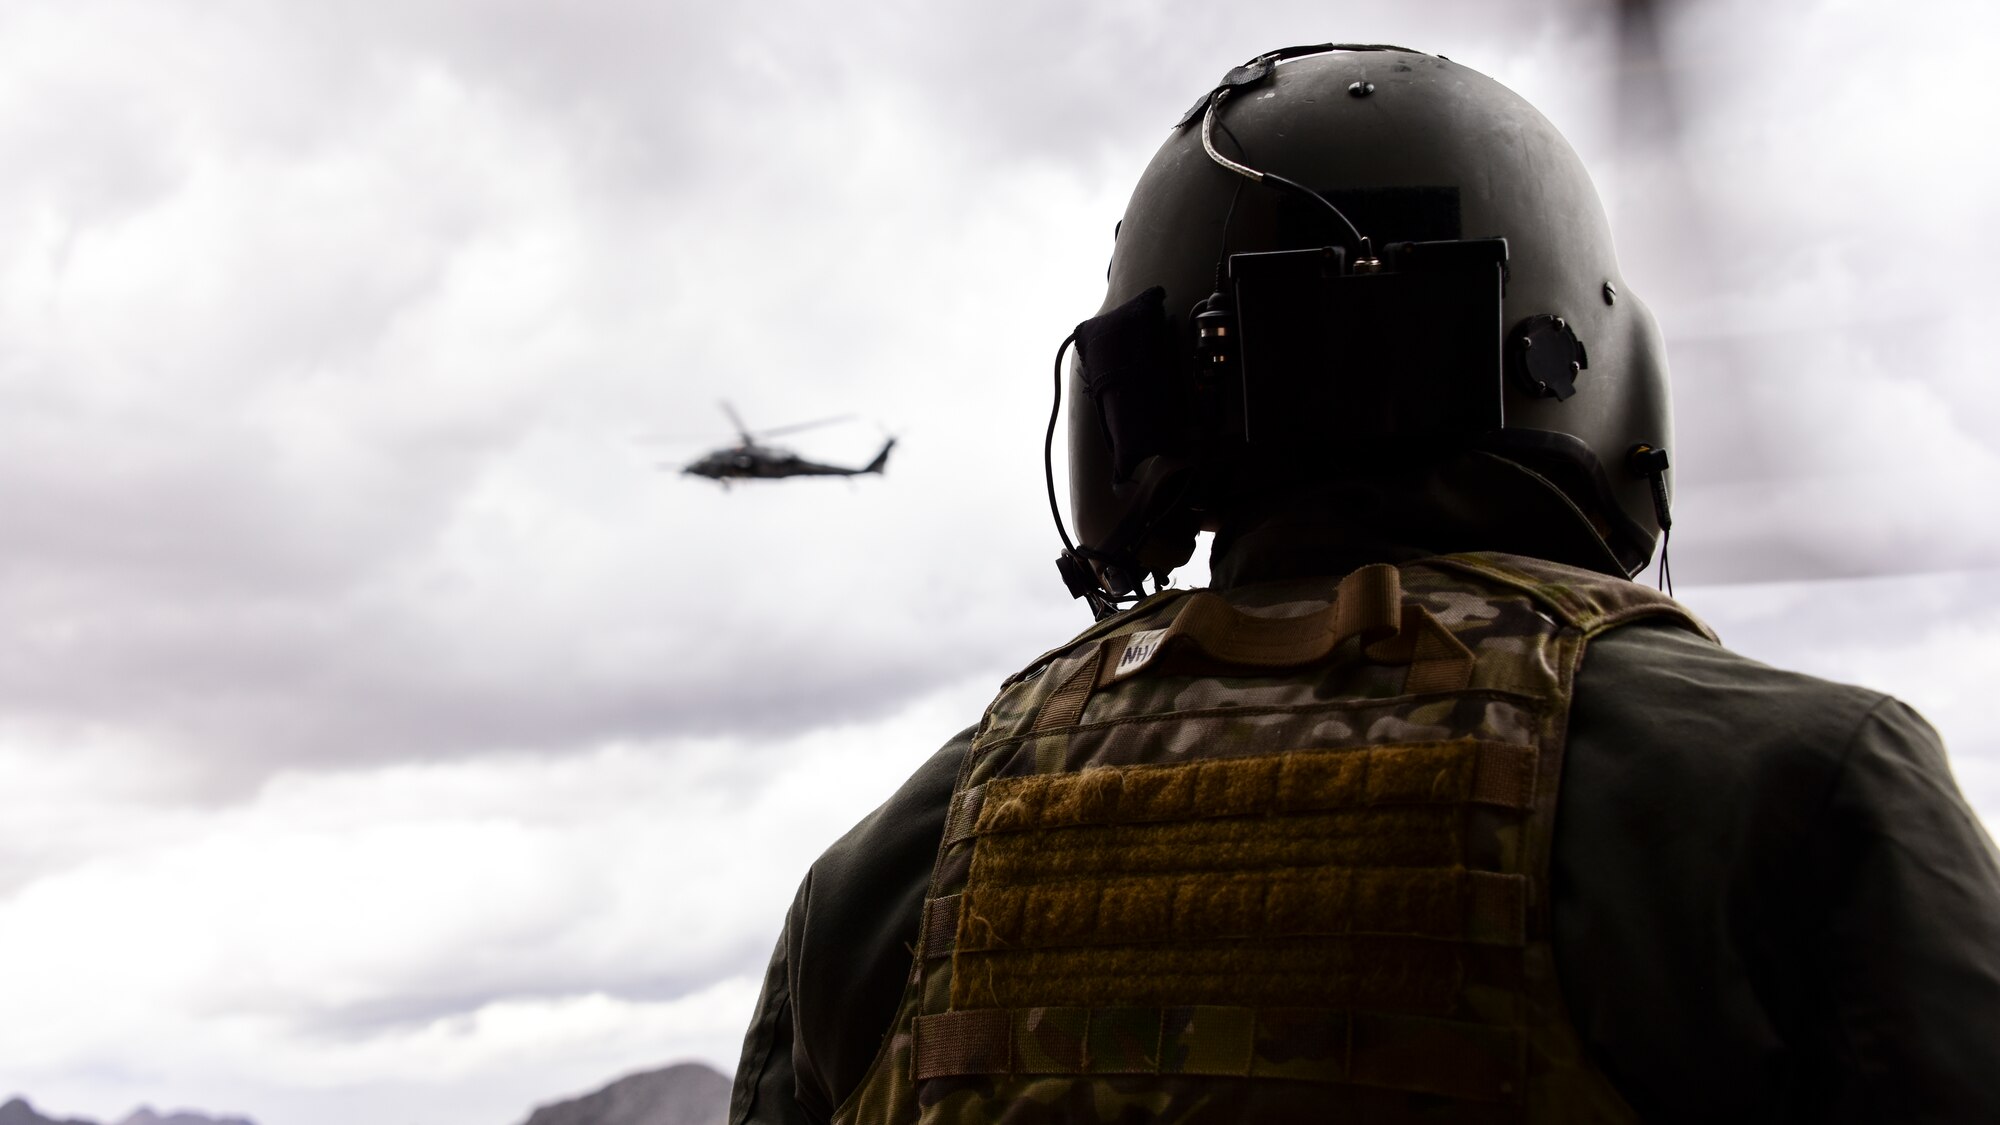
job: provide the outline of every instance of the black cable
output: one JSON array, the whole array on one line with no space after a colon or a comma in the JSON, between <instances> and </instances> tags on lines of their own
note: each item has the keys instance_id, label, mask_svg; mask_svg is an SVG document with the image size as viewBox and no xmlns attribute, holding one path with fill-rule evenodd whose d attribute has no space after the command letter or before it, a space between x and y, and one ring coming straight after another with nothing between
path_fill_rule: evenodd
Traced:
<instances>
[{"instance_id":1,"label":"black cable","mask_svg":"<svg viewBox=\"0 0 2000 1125\"><path fill-rule=\"evenodd\" d=\"M1044 451L1045 484L1052 516L1065 549L1065 555L1072 557L1080 564L1092 559L1102 559L1107 556L1088 548L1078 549L1068 534L1056 496L1053 477L1053 439L1061 408L1064 357L1077 338L1074 330L1059 346L1053 365L1053 393L1050 420L1045 434ZM1091 607L1095 619L1100 620L1118 611L1122 603L1138 601L1143 592L1143 585L1139 590L1124 596L1110 595L1098 587L1081 594Z\"/></svg>"},{"instance_id":2,"label":"black cable","mask_svg":"<svg viewBox=\"0 0 2000 1125\"><path fill-rule=\"evenodd\" d=\"M1670 501L1665 480L1666 461L1663 454L1651 471L1649 483L1656 514L1656 520L1661 529L1661 543L1658 576L1658 586L1672 597L1672 582L1668 552L1673 524Z\"/></svg>"},{"instance_id":3,"label":"black cable","mask_svg":"<svg viewBox=\"0 0 2000 1125\"><path fill-rule=\"evenodd\" d=\"M1323 205L1345 226L1355 239L1357 254L1363 258L1372 256L1372 244L1337 206L1318 192L1303 185L1272 173L1264 172L1264 178L1292 190L1302 193Z\"/></svg>"},{"instance_id":4,"label":"black cable","mask_svg":"<svg viewBox=\"0 0 2000 1125\"><path fill-rule=\"evenodd\" d=\"M1228 240L1234 214L1245 180L1238 178L1230 202L1226 210L1217 252L1213 290L1221 292L1225 279ZM1237 147L1241 151L1240 142ZM1235 139L1231 134L1231 141Z\"/></svg>"},{"instance_id":5,"label":"black cable","mask_svg":"<svg viewBox=\"0 0 2000 1125\"><path fill-rule=\"evenodd\" d=\"M1358 249L1366 253L1370 244L1369 239L1361 234L1356 226L1329 200L1317 192L1302 185L1271 173L1263 172L1263 176L1291 189L1302 192L1316 200L1333 212L1355 237ZM1237 159L1247 166L1250 160L1246 148L1225 123L1218 119L1214 124L1230 140L1237 150ZM1237 195L1233 195L1230 210L1232 216ZM1229 221L1226 217L1224 234L1226 238ZM1240 182L1236 187L1239 195L1242 186Z\"/></svg>"},{"instance_id":6,"label":"black cable","mask_svg":"<svg viewBox=\"0 0 2000 1125\"><path fill-rule=\"evenodd\" d=\"M1213 127L1220 124L1218 112L1231 91L1225 86L1212 92L1203 118L1202 141L1204 150L1213 161L1228 170L1260 183L1267 179L1282 187L1298 192L1314 200L1332 212L1354 237L1357 255L1361 257L1372 256L1372 244L1336 205L1316 191L1287 178L1251 167L1246 160L1231 160L1214 149L1211 134ZM1244 153L1244 147L1237 141L1238 153Z\"/></svg>"},{"instance_id":7,"label":"black cable","mask_svg":"<svg viewBox=\"0 0 2000 1125\"><path fill-rule=\"evenodd\" d=\"M1237 149L1237 159L1247 165L1249 158L1246 148L1225 123L1218 120L1215 124Z\"/></svg>"},{"instance_id":8,"label":"black cable","mask_svg":"<svg viewBox=\"0 0 2000 1125\"><path fill-rule=\"evenodd\" d=\"M1076 549L1067 532L1057 502L1053 481L1052 449L1054 433L1061 409L1063 372L1062 367L1064 356L1076 339L1076 334L1073 330L1062 342L1055 356L1053 382L1053 398L1050 418L1045 436L1044 453L1045 481L1051 512L1066 552L1074 554Z\"/></svg>"}]
</instances>

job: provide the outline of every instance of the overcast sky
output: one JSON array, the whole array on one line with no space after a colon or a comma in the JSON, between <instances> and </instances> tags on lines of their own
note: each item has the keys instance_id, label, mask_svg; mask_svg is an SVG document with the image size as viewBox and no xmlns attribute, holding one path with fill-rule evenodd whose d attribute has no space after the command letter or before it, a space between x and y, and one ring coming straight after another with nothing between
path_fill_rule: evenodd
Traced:
<instances>
[{"instance_id":1,"label":"overcast sky","mask_svg":"<svg viewBox=\"0 0 2000 1125\"><path fill-rule=\"evenodd\" d=\"M114 1118L141 1101L251 1114L263 1125L512 1125L537 1103L683 1057L730 1067L778 921L807 862L981 707L1004 674L1086 623L1057 581L1038 459L1050 354L1095 307L1124 196L1182 108L1233 64L1282 44L1394 41L1448 55L1520 89L1570 136L1606 194L1626 276L1664 324L1679 407L1674 568L1685 598L1752 656L1898 692L1944 732L1962 785L1990 824L2000 823L2000 719L1985 703L2000 646L2000 394L1987 348L2000 244L1986 4L1712 0L1668 7L1655 62L1619 38L1609 1L1311 4L697 5L662 1L24 0L0 9L0 824L0 1087L52 1112ZM858 464L899 435L887 478L724 489L662 471L729 439L724 397L756 428L849 413L857 420L786 439L812 458Z\"/></svg>"}]
</instances>

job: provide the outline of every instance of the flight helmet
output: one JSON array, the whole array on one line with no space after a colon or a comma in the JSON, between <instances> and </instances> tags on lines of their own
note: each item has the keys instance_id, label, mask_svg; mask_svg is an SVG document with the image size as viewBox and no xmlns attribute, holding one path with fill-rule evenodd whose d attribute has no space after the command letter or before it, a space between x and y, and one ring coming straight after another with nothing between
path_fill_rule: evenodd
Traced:
<instances>
[{"instance_id":1,"label":"flight helmet","mask_svg":"<svg viewBox=\"0 0 2000 1125\"><path fill-rule=\"evenodd\" d=\"M1066 376L1057 353L1058 398L1067 398L1070 498L1077 534L1059 562L1071 591L1104 613L1188 560L1199 529L1213 526L1243 497L1297 482L1475 453L1499 460L1548 489L1604 549L1589 565L1630 576L1644 567L1665 527L1671 418L1664 353L1654 319L1620 276L1603 208L1578 157L1554 126L1522 98L1488 77L1445 58L1391 46L1328 44L1275 51L1232 70L1186 112L1144 172L1119 223L1103 307L1071 336L1077 355Z\"/></svg>"}]
</instances>

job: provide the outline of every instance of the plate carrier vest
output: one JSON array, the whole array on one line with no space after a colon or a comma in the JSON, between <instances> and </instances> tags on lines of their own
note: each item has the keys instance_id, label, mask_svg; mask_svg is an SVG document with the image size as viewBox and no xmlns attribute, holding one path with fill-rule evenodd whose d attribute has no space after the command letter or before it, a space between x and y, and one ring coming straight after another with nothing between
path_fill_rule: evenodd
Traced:
<instances>
[{"instance_id":1,"label":"plate carrier vest","mask_svg":"<svg viewBox=\"0 0 2000 1125\"><path fill-rule=\"evenodd\" d=\"M1088 1122L1636 1122L1634 1115L1587 1057L1565 1013L1551 955L1548 865L1573 677L1588 638L1638 618L1663 618L1713 637L1672 599L1629 581L1525 558L1477 553L1366 567L1342 579L1276 582L1228 593L1167 591L1099 624L1010 679L987 712L958 772L903 1002L867 1077L834 1117L842 1125Z\"/></svg>"}]
</instances>

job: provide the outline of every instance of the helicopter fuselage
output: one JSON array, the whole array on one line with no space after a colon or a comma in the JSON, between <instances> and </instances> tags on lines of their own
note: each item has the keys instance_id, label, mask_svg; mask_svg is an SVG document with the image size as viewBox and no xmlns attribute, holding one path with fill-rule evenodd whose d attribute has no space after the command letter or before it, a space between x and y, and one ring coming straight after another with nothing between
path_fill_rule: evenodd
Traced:
<instances>
[{"instance_id":1,"label":"helicopter fuselage","mask_svg":"<svg viewBox=\"0 0 2000 1125\"><path fill-rule=\"evenodd\" d=\"M685 466L681 473L725 482L742 479L779 479L798 476L853 476L872 473L880 474L884 469L889 451L895 444L891 438L873 461L865 467L853 468L812 462L784 449L748 444L717 450Z\"/></svg>"}]
</instances>

